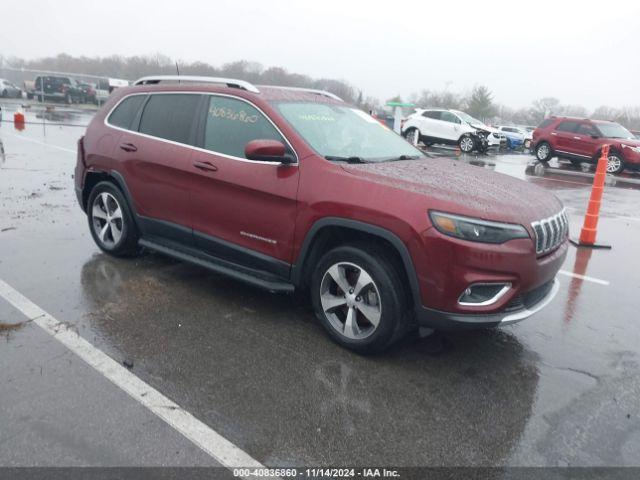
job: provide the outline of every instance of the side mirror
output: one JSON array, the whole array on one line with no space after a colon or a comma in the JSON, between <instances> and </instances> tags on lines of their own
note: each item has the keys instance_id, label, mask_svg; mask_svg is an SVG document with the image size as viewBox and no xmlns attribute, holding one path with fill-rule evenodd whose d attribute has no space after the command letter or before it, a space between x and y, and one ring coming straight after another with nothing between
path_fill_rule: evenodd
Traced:
<instances>
[{"instance_id":1,"label":"side mirror","mask_svg":"<svg viewBox=\"0 0 640 480\"><path fill-rule=\"evenodd\" d=\"M285 164L290 164L295 162L292 156L287 154L285 145L280 141L265 139L257 139L249 142L245 147L245 157L250 160L269 162L275 162Z\"/></svg>"}]
</instances>

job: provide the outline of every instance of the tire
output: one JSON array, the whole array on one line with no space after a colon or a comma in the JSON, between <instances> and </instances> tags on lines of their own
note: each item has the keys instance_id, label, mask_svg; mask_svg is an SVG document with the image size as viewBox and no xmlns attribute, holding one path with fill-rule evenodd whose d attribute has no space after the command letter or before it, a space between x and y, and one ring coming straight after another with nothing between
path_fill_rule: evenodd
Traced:
<instances>
[{"instance_id":1,"label":"tire","mask_svg":"<svg viewBox=\"0 0 640 480\"><path fill-rule=\"evenodd\" d=\"M122 192L111 182L104 181L97 184L92 190L87 203L87 217L91 234L98 247L106 253L118 257L135 256L139 251L138 241L139 233L129 206Z\"/></svg>"},{"instance_id":2,"label":"tire","mask_svg":"<svg viewBox=\"0 0 640 480\"><path fill-rule=\"evenodd\" d=\"M552 155L552 150L550 144L547 142L540 142L535 148L535 154L536 158L539 162L546 163L551 159Z\"/></svg>"},{"instance_id":3,"label":"tire","mask_svg":"<svg viewBox=\"0 0 640 480\"><path fill-rule=\"evenodd\" d=\"M609 153L606 171L608 173L617 175L621 173L625 168L625 164L623 159L618 153L614 152L613 153Z\"/></svg>"},{"instance_id":4,"label":"tire","mask_svg":"<svg viewBox=\"0 0 640 480\"><path fill-rule=\"evenodd\" d=\"M420 141L420 133L418 129L414 128L408 128L404 133L403 135L406 140L416 148Z\"/></svg>"},{"instance_id":5,"label":"tire","mask_svg":"<svg viewBox=\"0 0 640 480\"><path fill-rule=\"evenodd\" d=\"M406 287L393 263L382 249L370 245L357 243L334 248L322 256L311 276L311 299L315 315L333 340L341 346L363 354L381 352L405 334L408 316L407 298L404 292Z\"/></svg>"},{"instance_id":6,"label":"tire","mask_svg":"<svg viewBox=\"0 0 640 480\"><path fill-rule=\"evenodd\" d=\"M476 143L473 137L469 134L465 134L460 137L458 144L461 151L465 153L469 153L473 151L476 147Z\"/></svg>"}]
</instances>

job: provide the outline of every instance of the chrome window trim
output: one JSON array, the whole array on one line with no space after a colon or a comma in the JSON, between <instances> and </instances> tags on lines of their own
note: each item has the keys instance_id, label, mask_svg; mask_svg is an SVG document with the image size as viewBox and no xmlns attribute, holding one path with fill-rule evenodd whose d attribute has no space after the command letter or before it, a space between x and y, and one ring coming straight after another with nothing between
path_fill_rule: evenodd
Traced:
<instances>
[{"instance_id":1,"label":"chrome window trim","mask_svg":"<svg viewBox=\"0 0 640 480\"><path fill-rule=\"evenodd\" d=\"M252 102L243 98L233 95L203 91L179 91L145 92L135 92L126 95L117 102L109 111L105 117L103 123L109 128L129 133L146 138L152 139L174 145L188 148L197 151L233 160L249 163L262 165L295 167L299 166L299 156L289 140L265 112ZM234 156L223 153L169 140L116 126L108 122L109 119L113 112L124 100L133 96L143 95L147 96L152 95L164 95L167 94L202 95L225 97L243 101L258 110L273 126L282 137L293 153L296 161L292 163L272 162L252 160Z\"/></svg>"},{"instance_id":2,"label":"chrome window trim","mask_svg":"<svg viewBox=\"0 0 640 480\"><path fill-rule=\"evenodd\" d=\"M499 300L511 289L512 285L510 282L480 282L469 285L467 288L471 288L475 286L486 286L503 285L503 288L493 297L483 302L477 303L467 302L463 302L460 300L465 294L464 290L461 294L458 299L458 304L462 306L469 306L478 307L487 306L491 305L495 303Z\"/></svg>"},{"instance_id":3,"label":"chrome window trim","mask_svg":"<svg viewBox=\"0 0 640 480\"><path fill-rule=\"evenodd\" d=\"M573 153L565 151L560 150L556 150L557 153L563 153L574 156L578 156L586 158L591 158L590 156L581 154Z\"/></svg>"}]
</instances>

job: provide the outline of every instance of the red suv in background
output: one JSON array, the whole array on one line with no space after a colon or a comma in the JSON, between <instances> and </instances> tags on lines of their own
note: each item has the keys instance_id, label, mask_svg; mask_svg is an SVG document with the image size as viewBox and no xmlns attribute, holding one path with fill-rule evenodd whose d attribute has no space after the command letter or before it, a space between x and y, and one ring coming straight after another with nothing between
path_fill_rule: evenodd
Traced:
<instances>
[{"instance_id":1,"label":"red suv in background","mask_svg":"<svg viewBox=\"0 0 640 480\"><path fill-rule=\"evenodd\" d=\"M606 172L615 174L620 173L626 168L633 169L640 169L640 143L631 132L615 122L559 117L551 117L543 121L533 133L533 147L537 159L542 162L547 162L554 156L570 160L574 165L578 166L583 162L595 163L599 159L603 144L611 145Z\"/></svg>"},{"instance_id":2,"label":"red suv in background","mask_svg":"<svg viewBox=\"0 0 640 480\"><path fill-rule=\"evenodd\" d=\"M547 191L517 179L449 159L431 159L370 116L328 92L277 87L258 87L240 80L185 77L153 77L139 80L135 86L117 90L94 118L79 143L75 177L77 198L88 218L90 232L100 249L115 256L135 256L141 246L209 269L274 292L308 291L317 317L332 338L345 347L364 352L383 350L417 324L436 329L496 327L525 319L548 304L559 289L555 277L567 254L568 222L561 202Z\"/></svg>"}]
</instances>

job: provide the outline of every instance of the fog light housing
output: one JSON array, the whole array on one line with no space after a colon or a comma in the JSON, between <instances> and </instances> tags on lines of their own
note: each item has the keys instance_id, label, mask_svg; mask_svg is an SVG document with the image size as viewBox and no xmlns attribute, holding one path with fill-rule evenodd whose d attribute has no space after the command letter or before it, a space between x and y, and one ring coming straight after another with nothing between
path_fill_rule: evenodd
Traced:
<instances>
[{"instance_id":1,"label":"fog light housing","mask_svg":"<svg viewBox=\"0 0 640 480\"><path fill-rule=\"evenodd\" d=\"M458 303L464 306L486 306L494 304L508 292L511 287L511 283L476 283L467 287L462 293L459 298Z\"/></svg>"}]
</instances>

